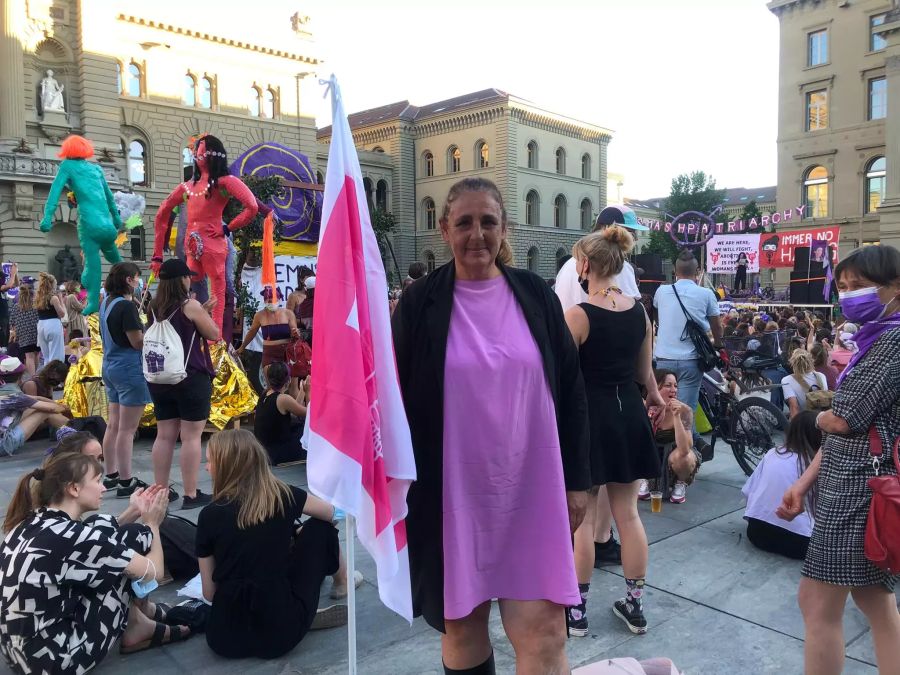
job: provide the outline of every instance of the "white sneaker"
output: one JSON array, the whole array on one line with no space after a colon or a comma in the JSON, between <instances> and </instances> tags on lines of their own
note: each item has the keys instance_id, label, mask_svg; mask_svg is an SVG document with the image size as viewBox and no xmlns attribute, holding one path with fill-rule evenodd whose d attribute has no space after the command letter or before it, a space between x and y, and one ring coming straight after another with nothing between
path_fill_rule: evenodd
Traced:
<instances>
[{"instance_id":1,"label":"white sneaker","mask_svg":"<svg viewBox=\"0 0 900 675\"><path fill-rule=\"evenodd\" d=\"M681 481L677 481L674 486L670 498L670 503L679 504L686 502L686 494L687 484Z\"/></svg>"},{"instance_id":2,"label":"white sneaker","mask_svg":"<svg viewBox=\"0 0 900 675\"><path fill-rule=\"evenodd\" d=\"M643 501L646 501L650 499L649 481L645 479L641 479L639 482L639 487L638 498Z\"/></svg>"}]
</instances>

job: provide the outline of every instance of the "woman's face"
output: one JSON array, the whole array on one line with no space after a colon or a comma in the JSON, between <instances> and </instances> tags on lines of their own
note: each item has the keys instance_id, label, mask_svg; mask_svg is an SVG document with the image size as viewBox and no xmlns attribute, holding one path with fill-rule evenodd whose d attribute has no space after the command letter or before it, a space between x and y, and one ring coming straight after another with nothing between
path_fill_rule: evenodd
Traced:
<instances>
[{"instance_id":1,"label":"woman's face","mask_svg":"<svg viewBox=\"0 0 900 675\"><path fill-rule=\"evenodd\" d=\"M103 451L102 446L99 441L92 439L87 442L82 448L81 454L90 456L102 461L103 459Z\"/></svg>"},{"instance_id":2,"label":"woman's face","mask_svg":"<svg viewBox=\"0 0 900 675\"><path fill-rule=\"evenodd\" d=\"M854 269L848 269L843 272L837 282L837 287L839 292L845 292L863 289L863 288L878 287L877 283L858 275ZM882 286L878 289L878 295L881 302L887 304L897 300L900 295L900 280L894 281L894 283Z\"/></svg>"},{"instance_id":3,"label":"woman's face","mask_svg":"<svg viewBox=\"0 0 900 675\"><path fill-rule=\"evenodd\" d=\"M209 445L207 445L206 453L207 455L207 459L206 468L212 479L215 485L215 467L212 454L209 449Z\"/></svg>"},{"instance_id":4,"label":"woman's face","mask_svg":"<svg viewBox=\"0 0 900 675\"><path fill-rule=\"evenodd\" d=\"M76 500L79 506L83 512L99 510L102 502L102 495L106 490L102 481L102 472L99 472L92 476L86 478L76 486L77 491Z\"/></svg>"},{"instance_id":5,"label":"woman's face","mask_svg":"<svg viewBox=\"0 0 900 675\"><path fill-rule=\"evenodd\" d=\"M190 284L191 286L190 277L186 276L180 278L180 280L184 289L186 292L190 290Z\"/></svg>"},{"instance_id":6,"label":"woman's face","mask_svg":"<svg viewBox=\"0 0 900 675\"><path fill-rule=\"evenodd\" d=\"M663 399L667 401L673 400L677 396L678 388L676 376L672 374L668 374L659 386L660 393Z\"/></svg>"},{"instance_id":7,"label":"woman's face","mask_svg":"<svg viewBox=\"0 0 900 675\"><path fill-rule=\"evenodd\" d=\"M452 203L447 218L441 220L441 231L444 241L450 246L458 269L462 268L473 273L483 272L493 266L498 254L501 242L506 237L507 227L503 221L501 207L490 192L478 191L460 193Z\"/></svg>"},{"instance_id":8,"label":"woman's face","mask_svg":"<svg viewBox=\"0 0 900 675\"><path fill-rule=\"evenodd\" d=\"M140 274L136 274L127 278L127 282L129 286L132 290L132 292L136 290L140 287Z\"/></svg>"}]
</instances>

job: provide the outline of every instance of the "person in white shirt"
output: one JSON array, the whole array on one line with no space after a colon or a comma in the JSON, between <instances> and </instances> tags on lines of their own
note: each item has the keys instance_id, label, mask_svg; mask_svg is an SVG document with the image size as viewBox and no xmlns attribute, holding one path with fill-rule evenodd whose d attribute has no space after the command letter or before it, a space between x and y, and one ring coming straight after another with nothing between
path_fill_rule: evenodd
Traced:
<instances>
[{"instance_id":1,"label":"person in white shirt","mask_svg":"<svg viewBox=\"0 0 900 675\"><path fill-rule=\"evenodd\" d=\"M621 552L620 545L612 534L612 516L605 485L599 489L596 499L595 534L595 567L621 564ZM573 256L560 268L555 281L554 290L560 301L564 312L577 305L588 301L588 296L583 287L576 268L576 260ZM632 232L650 230L639 223L633 209L623 205L615 205L604 208L599 214L593 231L599 231L614 224L620 225ZM622 295L634 298L639 301L641 297L634 270L630 263L625 261L622 271L615 277L615 285L621 290Z\"/></svg>"},{"instance_id":2,"label":"person in white shirt","mask_svg":"<svg viewBox=\"0 0 900 675\"><path fill-rule=\"evenodd\" d=\"M789 364L792 370L792 375L786 376L781 380L783 395L790 410L790 420L806 409L806 395L814 387L822 391L828 391L827 380L823 374L815 371L813 355L805 349L797 349L790 355Z\"/></svg>"},{"instance_id":3,"label":"person in white shirt","mask_svg":"<svg viewBox=\"0 0 900 675\"><path fill-rule=\"evenodd\" d=\"M815 424L817 412L811 411L801 411L791 420L784 447L770 449L745 484L742 491L747 503L744 517L747 522L747 537L752 544L762 550L800 560L805 558L813 527L813 511L811 504L807 504L805 511L789 522L780 518L774 513L781 504L783 495L808 467L819 450L823 436Z\"/></svg>"}]
</instances>

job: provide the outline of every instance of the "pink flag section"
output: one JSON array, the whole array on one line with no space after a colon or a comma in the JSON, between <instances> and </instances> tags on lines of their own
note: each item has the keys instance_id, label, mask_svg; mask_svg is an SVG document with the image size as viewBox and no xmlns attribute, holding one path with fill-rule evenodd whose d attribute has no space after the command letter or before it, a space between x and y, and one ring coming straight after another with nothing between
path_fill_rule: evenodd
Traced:
<instances>
[{"instance_id":1,"label":"pink flag section","mask_svg":"<svg viewBox=\"0 0 900 675\"><path fill-rule=\"evenodd\" d=\"M314 330L310 406L307 418L308 480L312 492L357 518L357 536L376 561L379 595L387 607L412 622L411 592L405 524L407 492L416 475L410 433L400 392L392 343L386 276L366 204L360 167L337 82L331 77L333 129L329 153L318 258L316 294L313 319Z\"/></svg>"}]
</instances>

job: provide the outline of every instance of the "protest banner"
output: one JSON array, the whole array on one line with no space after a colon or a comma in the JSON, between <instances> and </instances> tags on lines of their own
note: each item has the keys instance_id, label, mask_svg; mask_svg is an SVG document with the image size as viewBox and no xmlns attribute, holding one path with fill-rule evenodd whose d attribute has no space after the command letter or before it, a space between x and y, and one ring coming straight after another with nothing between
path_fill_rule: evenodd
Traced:
<instances>
[{"instance_id":1,"label":"protest banner","mask_svg":"<svg viewBox=\"0 0 900 675\"><path fill-rule=\"evenodd\" d=\"M742 234L738 235L713 236L706 245L706 272L711 273L726 273L731 274L735 272L737 260L740 253L744 253L748 258L747 273L759 273L759 256L760 234Z\"/></svg>"},{"instance_id":2,"label":"protest banner","mask_svg":"<svg viewBox=\"0 0 900 675\"><path fill-rule=\"evenodd\" d=\"M784 231L762 235L760 239L760 266L766 268L793 268L795 258L795 249L799 247L810 247L814 241L825 241L833 250L833 259L837 259L840 230L839 226L791 231Z\"/></svg>"}]
</instances>

